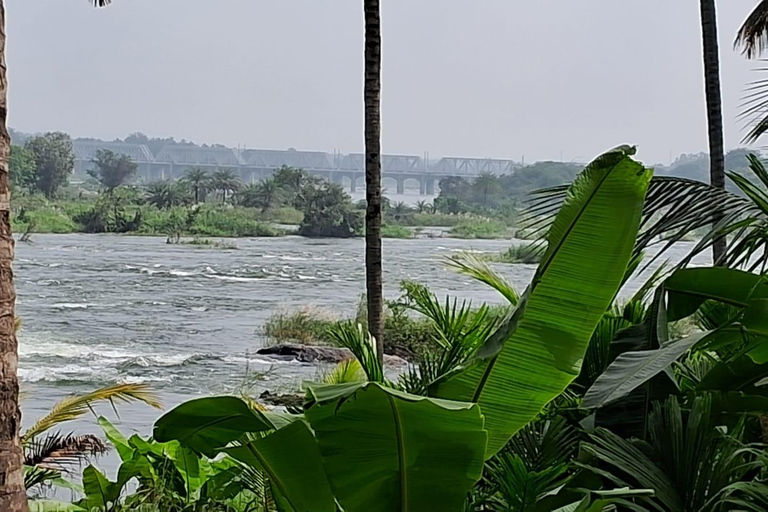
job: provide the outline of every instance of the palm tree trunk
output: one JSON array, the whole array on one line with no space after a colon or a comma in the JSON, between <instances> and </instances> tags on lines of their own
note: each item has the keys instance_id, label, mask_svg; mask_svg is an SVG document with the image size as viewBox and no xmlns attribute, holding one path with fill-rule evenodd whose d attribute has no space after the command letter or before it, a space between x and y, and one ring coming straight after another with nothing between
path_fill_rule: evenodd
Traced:
<instances>
[{"instance_id":1,"label":"palm tree trunk","mask_svg":"<svg viewBox=\"0 0 768 512\"><path fill-rule=\"evenodd\" d=\"M26 512L28 508L23 480L22 455L19 439L20 412L18 404L18 389L17 369L18 365L17 342L15 334L15 292L12 265L14 250L10 221L10 192L8 166L10 149L10 138L6 127L7 115L7 83L5 50L6 42L4 1L0 0L0 510L10 512Z\"/></svg>"},{"instance_id":2,"label":"palm tree trunk","mask_svg":"<svg viewBox=\"0 0 768 512\"><path fill-rule=\"evenodd\" d=\"M364 60L365 64L364 82L365 134L366 169L366 200L367 204L365 221L366 235L365 263L366 269L367 317L369 331L375 339L378 357L383 361L383 343L384 325L382 279L382 253L381 230L382 217L381 198L380 114L381 65L380 0L364 0L365 34Z\"/></svg>"},{"instance_id":3,"label":"palm tree trunk","mask_svg":"<svg viewBox=\"0 0 768 512\"><path fill-rule=\"evenodd\" d=\"M725 188L725 174L722 111L720 79L716 5L714 0L700 0L704 70L710 161L710 181L713 186L723 189ZM713 245L713 260L716 264L721 261L726 251L726 238L718 238ZM722 217L722 212L715 212L714 219L715 225Z\"/></svg>"}]
</instances>

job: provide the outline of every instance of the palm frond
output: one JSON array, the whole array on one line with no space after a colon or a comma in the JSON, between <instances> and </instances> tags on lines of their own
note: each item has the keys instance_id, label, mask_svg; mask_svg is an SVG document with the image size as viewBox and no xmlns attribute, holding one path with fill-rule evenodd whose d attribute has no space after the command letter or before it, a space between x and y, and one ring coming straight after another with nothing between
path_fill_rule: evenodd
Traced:
<instances>
[{"instance_id":1,"label":"palm frond","mask_svg":"<svg viewBox=\"0 0 768 512\"><path fill-rule=\"evenodd\" d=\"M65 466L79 463L91 456L102 455L108 451L107 445L100 439L93 435L63 435L57 432L48 435L41 439L36 439L26 446L24 465L39 467L61 471Z\"/></svg>"},{"instance_id":2,"label":"palm frond","mask_svg":"<svg viewBox=\"0 0 768 512\"><path fill-rule=\"evenodd\" d=\"M741 48L742 53L748 58L751 59L761 54L768 46L768 0L761 0L744 22L737 33L734 45L735 50Z\"/></svg>"},{"instance_id":3,"label":"palm frond","mask_svg":"<svg viewBox=\"0 0 768 512\"><path fill-rule=\"evenodd\" d=\"M384 382L384 372L383 367L377 355L375 341L369 332L366 331L361 324L350 321L339 323L328 329L328 334L337 344L350 350L362 367L369 381L374 382Z\"/></svg>"},{"instance_id":4,"label":"palm frond","mask_svg":"<svg viewBox=\"0 0 768 512\"><path fill-rule=\"evenodd\" d=\"M112 0L89 0L94 7L104 7L108 5L110 5Z\"/></svg>"},{"instance_id":5,"label":"palm frond","mask_svg":"<svg viewBox=\"0 0 768 512\"><path fill-rule=\"evenodd\" d=\"M322 377L322 382L326 384L340 384L354 382L361 382L366 380L366 375L362 367L357 359L348 359L339 363L330 370L324 373Z\"/></svg>"},{"instance_id":6,"label":"palm frond","mask_svg":"<svg viewBox=\"0 0 768 512\"><path fill-rule=\"evenodd\" d=\"M457 257L448 259L447 264L458 272L473 278L492 287L508 300L512 305L516 305L519 300L519 295L510 283L501 275L497 272L486 262L482 260L475 255L468 252L462 252Z\"/></svg>"},{"instance_id":7,"label":"palm frond","mask_svg":"<svg viewBox=\"0 0 768 512\"><path fill-rule=\"evenodd\" d=\"M701 228L711 229L710 236L706 236L695 246L690 256L700 253L711 246L715 239L734 232L733 226L747 214L753 206L750 200L699 181L683 178L664 176L654 176L651 181L644 206L640 230L633 253L638 256L650 247L661 246L643 268L649 266L674 244L681 241L686 234ZM523 225L544 235L565 198L568 185L534 192L523 217ZM731 242L730 254L736 251L738 238Z\"/></svg>"},{"instance_id":8,"label":"palm frond","mask_svg":"<svg viewBox=\"0 0 768 512\"><path fill-rule=\"evenodd\" d=\"M26 444L41 434L62 423L76 419L90 411L93 405L100 402L108 402L114 407L116 402L142 402L158 409L162 406L156 394L145 384L117 384L98 389L90 393L79 395L74 395L64 398L55 405L48 414L37 420L31 427L27 429L21 437L22 444Z\"/></svg>"},{"instance_id":9,"label":"palm frond","mask_svg":"<svg viewBox=\"0 0 768 512\"><path fill-rule=\"evenodd\" d=\"M34 486L46 484L58 479L61 477L61 473L55 470L32 466L28 466L24 465L24 484L27 491L31 490Z\"/></svg>"},{"instance_id":10,"label":"palm frond","mask_svg":"<svg viewBox=\"0 0 768 512\"><path fill-rule=\"evenodd\" d=\"M448 297L442 302L426 287L417 283L404 282L401 286L405 293L405 306L427 317L432 323L435 331L434 340L440 348L432 351L426 350L419 354L417 365L409 367L408 371L400 375L400 384L409 393L421 395L426 394L428 386L442 376L454 371L467 362L470 358L492 335L499 321L491 315L488 306L483 305L473 312L470 303L463 301L459 303L458 299Z\"/></svg>"}]
</instances>

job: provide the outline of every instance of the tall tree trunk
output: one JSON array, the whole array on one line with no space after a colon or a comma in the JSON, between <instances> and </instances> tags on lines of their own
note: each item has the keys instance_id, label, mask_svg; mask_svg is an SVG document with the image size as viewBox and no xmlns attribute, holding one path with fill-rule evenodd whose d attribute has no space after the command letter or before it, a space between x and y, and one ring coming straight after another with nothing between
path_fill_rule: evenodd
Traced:
<instances>
[{"instance_id":1,"label":"tall tree trunk","mask_svg":"<svg viewBox=\"0 0 768 512\"><path fill-rule=\"evenodd\" d=\"M719 60L719 53L716 6L715 0L700 0L705 85L710 163L710 182L714 186L725 190L725 174L722 111ZM717 264L726 252L726 238L718 238L713 244L713 260ZM715 223L722 218L722 212L715 212L714 219Z\"/></svg>"},{"instance_id":2,"label":"tall tree trunk","mask_svg":"<svg viewBox=\"0 0 768 512\"><path fill-rule=\"evenodd\" d=\"M20 412L18 404L18 389L17 368L18 364L17 343L15 332L15 292L12 265L14 250L10 221L10 192L8 166L10 149L10 138L6 127L7 115L7 98L5 9L3 0L0 0L0 512L24 512L28 510L23 478L22 459L19 437Z\"/></svg>"},{"instance_id":3,"label":"tall tree trunk","mask_svg":"<svg viewBox=\"0 0 768 512\"><path fill-rule=\"evenodd\" d=\"M364 60L365 64L364 82L365 132L366 171L366 199L367 203L365 223L366 235L365 263L366 268L367 316L369 332L376 338L377 351L380 361L383 360L383 344L384 324L382 278L382 253L381 230L382 217L381 196L380 114L381 60L380 6L378 0L364 0L365 34Z\"/></svg>"}]
</instances>

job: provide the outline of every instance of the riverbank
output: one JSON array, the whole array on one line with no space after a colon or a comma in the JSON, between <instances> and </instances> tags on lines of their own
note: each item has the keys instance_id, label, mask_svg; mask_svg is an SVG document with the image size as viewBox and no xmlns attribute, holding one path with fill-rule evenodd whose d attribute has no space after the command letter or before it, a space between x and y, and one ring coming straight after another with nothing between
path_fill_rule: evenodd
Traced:
<instances>
[{"instance_id":1,"label":"riverbank","mask_svg":"<svg viewBox=\"0 0 768 512\"><path fill-rule=\"evenodd\" d=\"M281 207L267 210L238 206L206 204L189 207L158 208L150 205L126 205L115 208L100 208L97 201L89 200L49 202L39 198L23 198L14 205L12 227L17 234L62 234L116 232L122 234L162 236L177 240L182 237L274 237L298 234L305 215L300 211L290 207ZM450 237L468 239L485 239L508 238L513 234L513 230L497 220L468 215L424 214L414 213L407 215L387 215L381 232L384 238ZM326 234L320 229L320 236L333 236L338 234L330 229Z\"/></svg>"}]
</instances>

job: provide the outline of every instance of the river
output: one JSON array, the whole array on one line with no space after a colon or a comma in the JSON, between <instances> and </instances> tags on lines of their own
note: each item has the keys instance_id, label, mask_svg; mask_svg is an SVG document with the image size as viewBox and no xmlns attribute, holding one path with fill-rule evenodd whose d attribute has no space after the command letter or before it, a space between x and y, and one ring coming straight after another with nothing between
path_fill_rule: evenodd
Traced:
<instances>
[{"instance_id":1,"label":"river","mask_svg":"<svg viewBox=\"0 0 768 512\"><path fill-rule=\"evenodd\" d=\"M265 320L277 310L289 311L310 305L337 315L352 316L364 287L363 239L310 239L291 237L232 240L237 250L166 244L164 238L103 235L34 235L32 244L18 243L15 267L19 315L23 322L19 337L20 369L24 423L28 425L63 396L118 382L148 382L168 407L196 396L225 393L247 386L254 391L294 391L302 380L318 376L317 366L273 359L254 354L265 342L259 331ZM446 258L462 249L496 253L509 247L510 240L472 241L443 238L438 239L384 240L385 295L396 298L401 280L414 280L424 283L441 296L447 293L476 302L502 302L498 293L445 267ZM137 432L148 433L159 412L144 405L118 406L119 428L127 434ZM536 268L529 265L496 265L499 270L522 291ZM99 432L92 417L88 417L63 430ZM683 243L668 253L672 259L679 259L691 246ZM114 412L107 408L105 414L115 419Z\"/></svg>"}]
</instances>

